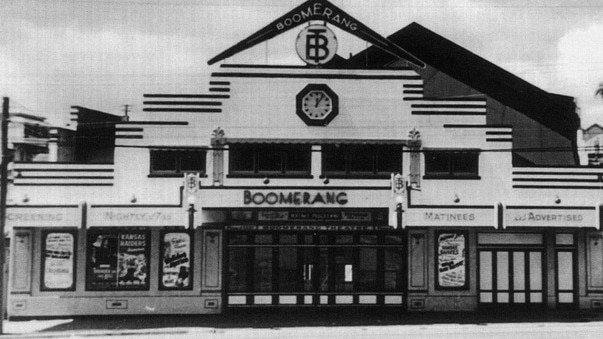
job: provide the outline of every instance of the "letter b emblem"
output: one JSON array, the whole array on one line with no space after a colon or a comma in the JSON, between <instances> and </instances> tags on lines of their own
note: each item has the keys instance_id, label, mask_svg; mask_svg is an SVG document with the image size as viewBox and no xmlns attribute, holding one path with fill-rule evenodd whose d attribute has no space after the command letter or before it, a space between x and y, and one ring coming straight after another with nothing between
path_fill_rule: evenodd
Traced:
<instances>
[{"instance_id":1,"label":"letter b emblem","mask_svg":"<svg viewBox=\"0 0 603 339\"><path fill-rule=\"evenodd\" d=\"M313 65L323 65L330 61L335 56L337 49L337 38L331 30L325 26L321 25L312 25L307 27L299 33L296 43L296 51L301 59L308 64Z\"/></svg>"}]
</instances>

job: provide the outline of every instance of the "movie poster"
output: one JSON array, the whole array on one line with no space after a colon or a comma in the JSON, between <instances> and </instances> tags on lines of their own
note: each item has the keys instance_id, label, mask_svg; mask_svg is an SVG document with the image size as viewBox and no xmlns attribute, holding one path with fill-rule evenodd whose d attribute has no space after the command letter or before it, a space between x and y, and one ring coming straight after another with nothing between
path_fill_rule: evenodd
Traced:
<instances>
[{"instance_id":1,"label":"movie poster","mask_svg":"<svg viewBox=\"0 0 603 339\"><path fill-rule=\"evenodd\" d=\"M72 289L74 282L74 236L70 233L48 233L46 236L43 268L44 266L43 279L44 289Z\"/></svg>"},{"instance_id":2,"label":"movie poster","mask_svg":"<svg viewBox=\"0 0 603 339\"><path fill-rule=\"evenodd\" d=\"M461 233L441 233L438 237L438 286L446 288L462 288L466 286L466 258L465 245L466 243L465 234Z\"/></svg>"},{"instance_id":3,"label":"movie poster","mask_svg":"<svg viewBox=\"0 0 603 339\"><path fill-rule=\"evenodd\" d=\"M175 232L171 233L165 233L163 236L162 269L161 274L161 287L168 289L190 289L191 285L191 238L188 233L180 232Z\"/></svg>"},{"instance_id":4,"label":"movie poster","mask_svg":"<svg viewBox=\"0 0 603 339\"><path fill-rule=\"evenodd\" d=\"M97 290L114 289L117 281L117 252L118 234L104 233L106 234L90 234L88 241L88 247L90 251L88 282L88 288Z\"/></svg>"},{"instance_id":5,"label":"movie poster","mask_svg":"<svg viewBox=\"0 0 603 339\"><path fill-rule=\"evenodd\" d=\"M119 266L118 267L118 285L119 289L127 289L131 288L135 289L148 288L148 278L147 237L147 233L123 232L119 234L118 255Z\"/></svg>"},{"instance_id":6,"label":"movie poster","mask_svg":"<svg viewBox=\"0 0 603 339\"><path fill-rule=\"evenodd\" d=\"M110 233L92 234L89 238L89 270L87 280L87 288L92 290L133 289L148 289L148 232L124 231L120 232Z\"/></svg>"}]
</instances>

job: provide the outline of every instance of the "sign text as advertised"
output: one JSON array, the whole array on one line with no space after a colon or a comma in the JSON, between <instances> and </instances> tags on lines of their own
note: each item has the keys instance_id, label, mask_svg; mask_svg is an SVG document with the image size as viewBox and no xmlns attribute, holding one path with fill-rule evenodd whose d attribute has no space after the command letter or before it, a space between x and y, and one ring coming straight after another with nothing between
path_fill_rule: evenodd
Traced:
<instances>
[{"instance_id":1,"label":"sign text as advertised","mask_svg":"<svg viewBox=\"0 0 603 339\"><path fill-rule=\"evenodd\" d=\"M538 208L507 206L505 213L505 219L504 223L505 227L571 227L598 227L598 214L595 207L584 207L551 209L549 208Z\"/></svg>"}]
</instances>

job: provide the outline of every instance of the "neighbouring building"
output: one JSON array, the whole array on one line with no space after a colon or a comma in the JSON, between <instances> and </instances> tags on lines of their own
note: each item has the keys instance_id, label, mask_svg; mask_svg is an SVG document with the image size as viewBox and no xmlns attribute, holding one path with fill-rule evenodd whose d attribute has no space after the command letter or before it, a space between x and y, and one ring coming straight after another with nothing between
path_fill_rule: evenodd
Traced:
<instances>
[{"instance_id":1,"label":"neighbouring building","mask_svg":"<svg viewBox=\"0 0 603 339\"><path fill-rule=\"evenodd\" d=\"M9 316L34 316L219 313L228 309L262 307L390 307L397 312L532 308L566 308L603 309L603 234L600 230L603 189L603 168L578 166L576 135L580 123L572 98L545 92L414 22L386 39L326 0L309 0L209 61L212 77L200 83L198 93L145 93L141 118L110 123L98 155L92 145L86 159L112 158L113 162L16 164L22 175L15 179L12 195L29 197L29 201L8 206L8 223L13 229L8 310ZM226 58L291 29L300 32L290 46L308 66L224 63ZM335 35L348 33L375 45L347 59L336 55Z\"/></svg>"},{"instance_id":2,"label":"neighbouring building","mask_svg":"<svg viewBox=\"0 0 603 339\"><path fill-rule=\"evenodd\" d=\"M583 140L580 146L583 151L584 158L583 163L593 166L603 166L603 128L597 124L594 124L587 128L582 131Z\"/></svg>"}]
</instances>

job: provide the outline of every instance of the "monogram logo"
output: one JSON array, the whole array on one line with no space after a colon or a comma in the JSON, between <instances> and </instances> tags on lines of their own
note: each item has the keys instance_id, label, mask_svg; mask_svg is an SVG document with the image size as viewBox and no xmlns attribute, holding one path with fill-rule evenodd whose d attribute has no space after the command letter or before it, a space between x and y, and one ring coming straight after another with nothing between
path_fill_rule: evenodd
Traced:
<instances>
[{"instance_id":1,"label":"monogram logo","mask_svg":"<svg viewBox=\"0 0 603 339\"><path fill-rule=\"evenodd\" d=\"M301 59L308 64L313 65L323 65L330 61L335 55L337 48L337 40L333 32L325 26L321 25L312 25L305 28L297 37L296 48L298 54Z\"/></svg>"}]
</instances>

